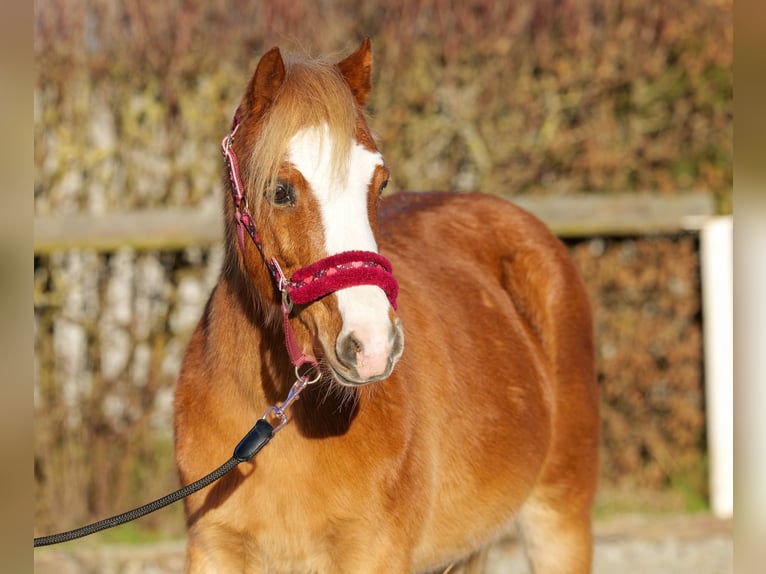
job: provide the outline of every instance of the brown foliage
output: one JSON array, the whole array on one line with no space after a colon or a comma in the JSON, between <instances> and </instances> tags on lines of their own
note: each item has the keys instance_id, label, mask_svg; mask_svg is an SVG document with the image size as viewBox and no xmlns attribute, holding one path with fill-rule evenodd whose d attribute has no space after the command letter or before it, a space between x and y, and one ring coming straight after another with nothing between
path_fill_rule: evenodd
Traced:
<instances>
[{"instance_id":1,"label":"brown foliage","mask_svg":"<svg viewBox=\"0 0 766 574\"><path fill-rule=\"evenodd\" d=\"M631 0L621 2L560 0L493 1L393 0L381 4L337 0L321 3L223 1L155 3L136 1L121 3L82 0L40 7L34 44L39 66L38 93L44 111L36 126L40 135L64 121L82 129L93 109L88 100L101 99L114 116L119 147L141 146L141 137L131 143L129 126L136 121L159 138L153 158L170 162L150 200L183 204L214 192L204 177L202 193L194 184L199 169L194 162L172 165L187 139L215 142L221 138L256 57L273 45L321 53L350 49L365 34L374 38L376 80L372 104L373 120L400 188L480 189L493 193L607 192L640 189L670 193L691 188L716 192L723 211L730 210L732 136L731 85L732 47L731 2L716 0L694 0L662 4ZM138 112L133 94L146 94L156 109ZM145 156L121 153L120 161L127 164L128 182L132 161L138 170ZM147 198L126 196L112 199L117 207L146 203ZM51 181L40 177L40 195L52 194ZM211 145L197 160L217 161ZM38 167L47 157L45 145L38 151ZM68 168L89 170L74 158ZM180 186L187 190L174 196L172 189Z\"/></svg>"},{"instance_id":2,"label":"brown foliage","mask_svg":"<svg viewBox=\"0 0 766 574\"><path fill-rule=\"evenodd\" d=\"M687 490L686 494L702 498L706 492L704 465L700 455L705 449L705 424L701 364L702 360L698 258L696 237L686 235L675 238L665 237L618 240L595 239L572 244L571 251L586 281L594 308L598 373L602 396L602 425L603 432L602 479L606 484L654 489L672 486Z\"/></svg>"}]
</instances>

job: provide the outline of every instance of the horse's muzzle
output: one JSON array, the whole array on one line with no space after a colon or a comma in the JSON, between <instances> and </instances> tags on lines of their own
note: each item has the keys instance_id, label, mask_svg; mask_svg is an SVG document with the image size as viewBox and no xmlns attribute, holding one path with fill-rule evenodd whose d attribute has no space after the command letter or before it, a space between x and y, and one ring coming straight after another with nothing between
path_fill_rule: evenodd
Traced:
<instances>
[{"instance_id":1,"label":"horse's muzzle","mask_svg":"<svg viewBox=\"0 0 766 574\"><path fill-rule=\"evenodd\" d=\"M360 386L385 379L390 375L403 352L404 346L404 335L400 320L396 318L392 324L386 341L376 341L359 332L353 331L338 338L336 345L336 354L339 364L331 364L334 376L339 383L349 386Z\"/></svg>"}]
</instances>

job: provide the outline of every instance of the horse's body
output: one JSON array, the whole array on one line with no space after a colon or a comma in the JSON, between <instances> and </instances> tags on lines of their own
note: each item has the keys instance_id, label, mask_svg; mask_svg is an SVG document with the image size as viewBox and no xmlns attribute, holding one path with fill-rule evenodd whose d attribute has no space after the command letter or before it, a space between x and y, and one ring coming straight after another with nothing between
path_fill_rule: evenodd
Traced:
<instances>
[{"instance_id":1,"label":"horse's body","mask_svg":"<svg viewBox=\"0 0 766 574\"><path fill-rule=\"evenodd\" d=\"M374 204L369 217L380 252L391 260L399 284L398 321L390 307L382 320L393 342L376 355L370 340L357 335L356 370L347 378L330 374L344 369L323 332L342 333L335 293L302 308L292 320L300 343L319 357L326 380L305 390L292 410L293 420L252 462L242 464L215 485L190 498L186 506L189 529L187 572L375 572L398 573L435 571L462 559L506 531L518 516L533 567L537 573L589 572L591 557L590 512L596 483L598 419L589 305L581 281L562 244L534 217L505 201L487 195L397 194L382 200L376 224ZM284 344L274 287L255 248L238 249L230 224L227 262L188 348L176 393L176 440L178 465L183 482L193 481L230 456L233 446L272 403L283 401L295 377ZM270 62L261 63L250 89L263 90L256 77L270 78ZM357 100L355 78L339 65ZM397 364L402 343L398 328L403 328L407 345ZM262 227L275 214L263 210ZM373 285L344 289L375 291ZM365 56L366 43L351 58ZM244 136L240 150L253 141Z\"/></svg>"}]
</instances>

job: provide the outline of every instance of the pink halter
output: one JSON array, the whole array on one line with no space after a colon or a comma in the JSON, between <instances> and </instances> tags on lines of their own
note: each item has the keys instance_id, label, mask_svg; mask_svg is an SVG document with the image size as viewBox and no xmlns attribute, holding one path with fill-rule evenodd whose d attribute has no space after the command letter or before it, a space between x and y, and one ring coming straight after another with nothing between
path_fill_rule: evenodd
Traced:
<instances>
[{"instance_id":1,"label":"pink halter","mask_svg":"<svg viewBox=\"0 0 766 574\"><path fill-rule=\"evenodd\" d=\"M238 243L244 255L245 248L244 231L248 233L272 275L282 296L282 306L287 350L296 369L307 362L318 368L316 358L304 355L289 323L289 315L293 304L308 304L340 289L360 285L372 285L381 287L393 308L397 309L396 299L398 292L398 284L392 273L392 266L388 259L377 253L366 251L347 251L329 256L295 271L291 279L287 279L275 258L266 256L249 210L240 175L236 155L232 147L233 140L240 123L240 109L236 110L230 132L222 140L222 153L225 159L231 185L232 198L234 203Z\"/></svg>"}]
</instances>

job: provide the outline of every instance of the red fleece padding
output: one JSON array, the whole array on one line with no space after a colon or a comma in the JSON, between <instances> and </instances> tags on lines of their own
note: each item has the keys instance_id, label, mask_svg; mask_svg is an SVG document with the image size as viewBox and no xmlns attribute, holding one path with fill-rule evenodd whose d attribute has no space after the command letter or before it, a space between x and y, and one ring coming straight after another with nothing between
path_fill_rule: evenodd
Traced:
<instances>
[{"instance_id":1,"label":"red fleece padding","mask_svg":"<svg viewBox=\"0 0 766 574\"><path fill-rule=\"evenodd\" d=\"M309 303L340 289L360 285L372 285L380 287L385 293L393 308L397 309L396 300L398 293L398 284L392 273L391 264L386 258L374 252L358 251L347 251L325 258L295 272L290 282L289 293L293 302L297 304Z\"/></svg>"}]
</instances>

